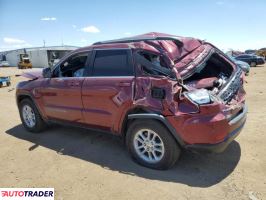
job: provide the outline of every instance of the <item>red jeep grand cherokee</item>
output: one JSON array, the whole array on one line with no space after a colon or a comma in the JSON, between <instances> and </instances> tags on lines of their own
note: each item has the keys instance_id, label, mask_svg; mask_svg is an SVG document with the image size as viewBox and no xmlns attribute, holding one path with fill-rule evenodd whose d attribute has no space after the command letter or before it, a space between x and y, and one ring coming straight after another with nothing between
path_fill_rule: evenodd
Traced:
<instances>
[{"instance_id":1,"label":"red jeep grand cherokee","mask_svg":"<svg viewBox=\"0 0 266 200\"><path fill-rule=\"evenodd\" d=\"M201 151L222 152L239 133L245 123L247 110L245 103L243 84L243 72L222 52L212 45L201 40L158 33L149 33L133 37L96 43L91 46L78 49L66 56L55 66L51 68L46 68L40 73L29 73L23 74L32 80L18 83L16 94L21 120L26 129L32 132L40 132L45 126L51 122L67 123L73 125L106 131L124 137L128 149L133 158L139 163L147 167L158 169L166 169L174 165L179 157L182 148L191 149Z\"/></svg>"}]
</instances>

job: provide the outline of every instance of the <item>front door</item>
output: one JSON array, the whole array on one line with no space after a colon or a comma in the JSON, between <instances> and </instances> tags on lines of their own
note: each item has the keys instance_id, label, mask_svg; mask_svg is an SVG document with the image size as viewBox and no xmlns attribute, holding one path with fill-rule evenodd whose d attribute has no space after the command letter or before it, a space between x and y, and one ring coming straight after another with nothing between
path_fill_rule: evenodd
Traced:
<instances>
[{"instance_id":1,"label":"front door","mask_svg":"<svg viewBox=\"0 0 266 200\"><path fill-rule=\"evenodd\" d=\"M42 96L42 100L44 107L45 112L48 118L82 123L84 120L82 114L83 104L82 106L81 91L82 85L84 81L84 71L87 64L87 58L88 52L83 53L77 53L71 56L64 61L54 70L52 78L47 78L43 88L41 92Z\"/></svg>"}]
</instances>

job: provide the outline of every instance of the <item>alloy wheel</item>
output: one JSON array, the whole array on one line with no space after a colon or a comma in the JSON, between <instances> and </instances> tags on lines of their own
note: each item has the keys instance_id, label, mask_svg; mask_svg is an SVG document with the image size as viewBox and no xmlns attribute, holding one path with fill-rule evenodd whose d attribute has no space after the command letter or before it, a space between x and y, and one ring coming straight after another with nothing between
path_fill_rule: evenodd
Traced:
<instances>
[{"instance_id":1,"label":"alloy wheel","mask_svg":"<svg viewBox=\"0 0 266 200\"><path fill-rule=\"evenodd\" d=\"M134 139L134 146L135 150L139 157L149 163L154 163L152 164L159 162L163 158L165 151L164 144L162 140L158 134L152 130L148 129L141 129L135 134Z\"/></svg>"},{"instance_id":2,"label":"alloy wheel","mask_svg":"<svg viewBox=\"0 0 266 200\"><path fill-rule=\"evenodd\" d=\"M35 126L36 122L35 114L33 109L28 105L24 105L22 109L22 113L23 119L26 125L31 128Z\"/></svg>"}]
</instances>

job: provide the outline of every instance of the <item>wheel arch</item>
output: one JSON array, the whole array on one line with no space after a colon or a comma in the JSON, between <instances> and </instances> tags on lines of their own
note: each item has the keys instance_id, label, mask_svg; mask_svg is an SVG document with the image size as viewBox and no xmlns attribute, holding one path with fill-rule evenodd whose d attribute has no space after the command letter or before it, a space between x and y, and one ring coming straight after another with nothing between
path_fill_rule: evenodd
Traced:
<instances>
[{"instance_id":1,"label":"wheel arch","mask_svg":"<svg viewBox=\"0 0 266 200\"><path fill-rule=\"evenodd\" d=\"M21 94L17 96L16 99L18 106L20 102L25 99L31 99L29 100L33 101L32 97L30 95L26 94Z\"/></svg>"},{"instance_id":2,"label":"wheel arch","mask_svg":"<svg viewBox=\"0 0 266 200\"><path fill-rule=\"evenodd\" d=\"M120 127L121 127L119 132L120 132L123 138L125 138L126 132L126 131L129 126L135 119L130 119L127 117L131 114L144 113L148 113L148 111L142 107L138 106L139 107L136 107L132 109L129 110L129 112L128 110L124 116L124 118Z\"/></svg>"},{"instance_id":3,"label":"wheel arch","mask_svg":"<svg viewBox=\"0 0 266 200\"><path fill-rule=\"evenodd\" d=\"M29 94L20 94L16 96L16 98L17 106L19 107L20 102L25 99L28 99L32 101L32 102L35 106L43 119L47 119L46 118L43 114L43 112L41 112L41 108L40 110L39 106L35 101L33 97Z\"/></svg>"},{"instance_id":4,"label":"wheel arch","mask_svg":"<svg viewBox=\"0 0 266 200\"><path fill-rule=\"evenodd\" d=\"M185 145L185 143L183 140L179 135L174 128L168 121L164 116L156 113L142 112L144 113L130 113L127 115L127 119L123 121L123 125L122 134L124 139L126 135L126 130L130 125L133 121L143 119L150 119L155 120L162 124L165 128L167 128L170 133L174 138L178 144L182 147L186 146Z\"/></svg>"}]
</instances>

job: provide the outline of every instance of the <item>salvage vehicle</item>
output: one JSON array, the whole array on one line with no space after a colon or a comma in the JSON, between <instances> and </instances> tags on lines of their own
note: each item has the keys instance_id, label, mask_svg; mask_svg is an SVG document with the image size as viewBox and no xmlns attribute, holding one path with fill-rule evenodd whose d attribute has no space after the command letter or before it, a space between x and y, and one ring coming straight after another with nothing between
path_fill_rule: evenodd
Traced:
<instances>
[{"instance_id":1,"label":"salvage vehicle","mask_svg":"<svg viewBox=\"0 0 266 200\"><path fill-rule=\"evenodd\" d=\"M251 67L256 67L257 65L261 65L265 63L265 62L264 58L256 55L244 54L238 56L236 56L235 59L238 60L248 63Z\"/></svg>"},{"instance_id":2,"label":"salvage vehicle","mask_svg":"<svg viewBox=\"0 0 266 200\"><path fill-rule=\"evenodd\" d=\"M4 76L6 77L0 77L0 87L10 86L11 84L11 80L9 76Z\"/></svg>"},{"instance_id":3,"label":"salvage vehicle","mask_svg":"<svg viewBox=\"0 0 266 200\"><path fill-rule=\"evenodd\" d=\"M26 71L23 75L31 80L18 83L16 90L16 98L22 123L29 132L41 132L49 123L59 123L110 132L123 138L128 150L135 161L146 167L157 169L167 169L173 166L179 158L182 149L188 149L201 152L223 152L233 139L238 135L245 124L247 109L245 102L245 92L243 88L244 72L221 51L211 44L194 38L181 37L160 33L148 33L142 35L121 39L99 42L87 47L77 49L63 58L53 68L46 68L42 71L31 73Z\"/></svg>"},{"instance_id":4,"label":"salvage vehicle","mask_svg":"<svg viewBox=\"0 0 266 200\"><path fill-rule=\"evenodd\" d=\"M249 54L254 55L256 54L256 50L252 49L247 49L249 50L245 50L245 54Z\"/></svg>"}]
</instances>

